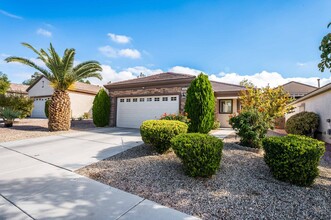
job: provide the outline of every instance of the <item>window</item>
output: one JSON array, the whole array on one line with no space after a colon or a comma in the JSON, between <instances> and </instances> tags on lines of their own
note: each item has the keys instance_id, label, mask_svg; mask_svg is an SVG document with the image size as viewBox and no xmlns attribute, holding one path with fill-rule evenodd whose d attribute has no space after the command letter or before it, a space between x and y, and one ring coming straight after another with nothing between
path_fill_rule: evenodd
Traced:
<instances>
[{"instance_id":1,"label":"window","mask_svg":"<svg viewBox=\"0 0 331 220\"><path fill-rule=\"evenodd\" d=\"M168 101L168 97L164 97L163 96L162 101Z\"/></svg>"},{"instance_id":2,"label":"window","mask_svg":"<svg viewBox=\"0 0 331 220\"><path fill-rule=\"evenodd\" d=\"M146 100L144 98L140 98L140 102L144 102Z\"/></svg>"},{"instance_id":3,"label":"window","mask_svg":"<svg viewBox=\"0 0 331 220\"><path fill-rule=\"evenodd\" d=\"M155 100L153 101L160 101L160 98L158 97L153 99Z\"/></svg>"},{"instance_id":4,"label":"window","mask_svg":"<svg viewBox=\"0 0 331 220\"><path fill-rule=\"evenodd\" d=\"M126 102L131 102L131 99L127 98L129 99L126 99Z\"/></svg>"},{"instance_id":5,"label":"window","mask_svg":"<svg viewBox=\"0 0 331 220\"><path fill-rule=\"evenodd\" d=\"M123 97L121 100L120 98L120 102L124 102L124 101Z\"/></svg>"},{"instance_id":6,"label":"window","mask_svg":"<svg viewBox=\"0 0 331 220\"><path fill-rule=\"evenodd\" d=\"M222 99L224 100L219 100L219 113L222 114L232 114L233 112L233 100L231 99L227 99L229 100Z\"/></svg>"},{"instance_id":7,"label":"window","mask_svg":"<svg viewBox=\"0 0 331 220\"><path fill-rule=\"evenodd\" d=\"M137 98L133 98L133 102L137 102Z\"/></svg>"},{"instance_id":8,"label":"window","mask_svg":"<svg viewBox=\"0 0 331 220\"><path fill-rule=\"evenodd\" d=\"M152 100L152 98L147 98L147 102L151 102Z\"/></svg>"},{"instance_id":9,"label":"window","mask_svg":"<svg viewBox=\"0 0 331 220\"><path fill-rule=\"evenodd\" d=\"M176 101L177 99L177 97L171 97L171 101Z\"/></svg>"},{"instance_id":10,"label":"window","mask_svg":"<svg viewBox=\"0 0 331 220\"><path fill-rule=\"evenodd\" d=\"M44 88L44 81L42 81L42 88Z\"/></svg>"}]
</instances>

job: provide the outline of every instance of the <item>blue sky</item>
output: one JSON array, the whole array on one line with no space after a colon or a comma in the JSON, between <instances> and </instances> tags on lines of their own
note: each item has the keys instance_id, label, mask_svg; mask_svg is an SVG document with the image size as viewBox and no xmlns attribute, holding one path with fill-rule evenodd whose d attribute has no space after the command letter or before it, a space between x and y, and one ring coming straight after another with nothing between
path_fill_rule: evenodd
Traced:
<instances>
[{"instance_id":1,"label":"blue sky","mask_svg":"<svg viewBox=\"0 0 331 220\"><path fill-rule=\"evenodd\" d=\"M241 1L189 0L177 0L159 1L155 0L125 1L102 1L98 0L88 1L57 1L52 3L36 0L28 4L22 0L1 0L0 5L0 27L2 31L0 37L0 71L8 74L12 82L21 82L35 71L17 64L7 64L2 61L7 55L14 55L35 58L34 54L19 44L26 41L37 48L47 48L51 41L60 53L66 48L75 48L77 52L76 61L96 60L104 65L104 79L102 83L132 78L141 72L148 75L164 71L185 72L195 74L202 71L210 75L212 79L235 83L244 78L250 79L258 85L281 84L293 79L314 85L317 77L322 79L322 85L330 81L331 72L319 73L317 66L320 54L318 47L322 37L329 31L326 27L331 20L330 12L331 0L249 0Z\"/></svg>"}]
</instances>

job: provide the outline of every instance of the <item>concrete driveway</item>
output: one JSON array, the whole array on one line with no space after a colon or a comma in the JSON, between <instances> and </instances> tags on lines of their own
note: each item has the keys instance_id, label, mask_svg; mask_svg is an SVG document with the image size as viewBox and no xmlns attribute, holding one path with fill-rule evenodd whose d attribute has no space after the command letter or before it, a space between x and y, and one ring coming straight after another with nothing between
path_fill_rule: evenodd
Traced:
<instances>
[{"instance_id":1,"label":"concrete driveway","mask_svg":"<svg viewBox=\"0 0 331 220\"><path fill-rule=\"evenodd\" d=\"M134 129L104 128L86 131L11 142L0 143L0 219L127 219L197 219L193 217L134 195L103 184L77 174L72 171L119 153L142 143L139 131Z\"/></svg>"}]
</instances>

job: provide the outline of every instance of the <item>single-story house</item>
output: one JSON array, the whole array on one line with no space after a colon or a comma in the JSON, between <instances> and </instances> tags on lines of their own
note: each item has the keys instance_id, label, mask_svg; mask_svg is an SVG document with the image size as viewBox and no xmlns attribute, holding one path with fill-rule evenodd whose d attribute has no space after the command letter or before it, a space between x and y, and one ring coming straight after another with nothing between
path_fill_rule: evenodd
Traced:
<instances>
[{"instance_id":1,"label":"single-story house","mask_svg":"<svg viewBox=\"0 0 331 220\"><path fill-rule=\"evenodd\" d=\"M7 95L11 95L26 96L28 95L28 92L26 91L28 87L27 85L12 83L11 83L9 88L6 92Z\"/></svg>"},{"instance_id":2,"label":"single-story house","mask_svg":"<svg viewBox=\"0 0 331 220\"><path fill-rule=\"evenodd\" d=\"M141 77L134 79L111 83L104 86L108 90L111 101L110 126L133 128L139 128L142 122L149 119L158 119L165 113L170 114L183 112L186 99L186 92L191 82L196 77L192 75L168 72L145 77ZM246 88L242 86L219 82L211 81L215 96L215 113L216 119L220 121L222 127L230 127L229 122L229 116L234 113L240 108L240 104L238 100L240 91Z\"/></svg>"},{"instance_id":3,"label":"single-story house","mask_svg":"<svg viewBox=\"0 0 331 220\"><path fill-rule=\"evenodd\" d=\"M298 99L291 103L295 108L293 112L289 114L286 114L286 120L293 115L304 111L313 112L319 115L320 119L320 125L318 129L319 133L320 133L319 138L327 143L331 144L331 83L328 84L309 93L302 98Z\"/></svg>"},{"instance_id":4,"label":"single-story house","mask_svg":"<svg viewBox=\"0 0 331 220\"><path fill-rule=\"evenodd\" d=\"M100 89L100 87L95 85L85 84L87 83L76 82L68 91L71 103L71 118L77 118L83 116L84 113L88 113L91 115L93 103L94 98ZM50 81L43 76L40 76L34 83L28 87L27 92L28 92L28 96L34 99L34 107L32 112L31 117L44 118L46 117L44 112L45 106L45 101L50 100L54 90L50 85Z\"/></svg>"},{"instance_id":5,"label":"single-story house","mask_svg":"<svg viewBox=\"0 0 331 220\"><path fill-rule=\"evenodd\" d=\"M317 89L318 87L313 86L298 82L294 81L292 81L282 85L282 86L286 92L288 92L292 98L296 99L300 98L313 91Z\"/></svg>"}]
</instances>

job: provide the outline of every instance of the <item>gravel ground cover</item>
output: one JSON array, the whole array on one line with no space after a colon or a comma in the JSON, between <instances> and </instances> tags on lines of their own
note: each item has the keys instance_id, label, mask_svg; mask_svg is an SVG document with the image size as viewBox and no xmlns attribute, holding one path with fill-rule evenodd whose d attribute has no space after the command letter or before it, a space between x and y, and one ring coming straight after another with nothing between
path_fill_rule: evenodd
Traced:
<instances>
[{"instance_id":1,"label":"gravel ground cover","mask_svg":"<svg viewBox=\"0 0 331 220\"><path fill-rule=\"evenodd\" d=\"M5 128L3 123L0 122L0 142L4 142L24 139L45 136L55 135L63 133L72 132L76 130L83 130L93 128L95 127L92 120L80 120L72 121L71 126L71 131L55 132L48 132L48 119L27 119L23 119L15 121L14 126L10 128Z\"/></svg>"},{"instance_id":2,"label":"gravel ground cover","mask_svg":"<svg viewBox=\"0 0 331 220\"><path fill-rule=\"evenodd\" d=\"M323 161L319 167L320 175L312 187L299 187L278 181L273 178L263 160L263 152L250 150L234 143L236 141L233 136L226 139L220 171L210 179L196 179L185 176L179 159L171 152L164 155L155 154L148 146L142 145L81 169L76 172L112 186L132 193L186 213L205 219L331 219L331 166Z\"/></svg>"}]
</instances>

